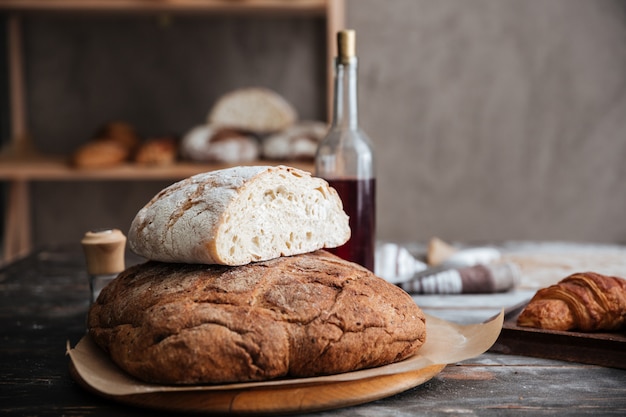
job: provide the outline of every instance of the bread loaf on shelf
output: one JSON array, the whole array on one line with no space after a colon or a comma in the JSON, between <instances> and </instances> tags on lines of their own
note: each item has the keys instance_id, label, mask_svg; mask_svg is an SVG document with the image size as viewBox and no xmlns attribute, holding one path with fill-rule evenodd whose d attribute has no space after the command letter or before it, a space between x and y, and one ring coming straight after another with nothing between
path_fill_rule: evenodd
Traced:
<instances>
[{"instance_id":1,"label":"bread loaf on shelf","mask_svg":"<svg viewBox=\"0 0 626 417\"><path fill-rule=\"evenodd\" d=\"M591 272L571 274L557 284L539 290L520 314L517 322L519 326L564 331L576 330L582 332L615 331L626 328L626 279Z\"/></svg>"},{"instance_id":2,"label":"bread loaf on shelf","mask_svg":"<svg viewBox=\"0 0 626 417\"><path fill-rule=\"evenodd\" d=\"M425 316L408 294L356 264L344 261L324 250L236 267L191 265L151 262L131 267L105 288L89 311L88 324L90 334L122 369L141 380L154 383L185 384L262 381L284 377L308 377L352 371L396 362L416 353L426 339Z\"/></svg>"},{"instance_id":3,"label":"bread loaf on shelf","mask_svg":"<svg viewBox=\"0 0 626 417\"><path fill-rule=\"evenodd\" d=\"M208 125L202 125L193 128L185 135L180 146L181 156L186 159L198 162L220 162L234 164L251 162L259 159L260 153L260 147L258 139L252 134L229 128L218 128Z\"/></svg>"},{"instance_id":4,"label":"bread loaf on shelf","mask_svg":"<svg viewBox=\"0 0 626 417\"><path fill-rule=\"evenodd\" d=\"M270 160L284 161L297 160L313 160L315 156L319 142L324 138L328 131L328 126L325 122L310 120L305 121L300 121L282 131L270 135L262 139L262 152L263 158Z\"/></svg>"},{"instance_id":5,"label":"bread loaf on shelf","mask_svg":"<svg viewBox=\"0 0 626 417\"><path fill-rule=\"evenodd\" d=\"M120 121L112 121L104 124L98 128L91 139L86 143L80 146L73 154L71 160L72 165L79 168L107 168L117 166L133 158L135 153L141 142L141 139L131 124Z\"/></svg>"},{"instance_id":6,"label":"bread loaf on shelf","mask_svg":"<svg viewBox=\"0 0 626 417\"><path fill-rule=\"evenodd\" d=\"M249 87L236 89L224 95L217 100L211 109L208 116L208 124L262 134L283 130L292 125L297 119L297 112L289 102L276 92L267 88L259 87Z\"/></svg>"},{"instance_id":7,"label":"bread loaf on shelf","mask_svg":"<svg viewBox=\"0 0 626 417\"><path fill-rule=\"evenodd\" d=\"M129 123L122 121L112 121L104 124L98 128L94 135L94 140L111 140L119 144L125 148L131 153L135 151L139 146L142 139L133 126Z\"/></svg>"},{"instance_id":8,"label":"bread loaf on shelf","mask_svg":"<svg viewBox=\"0 0 626 417\"><path fill-rule=\"evenodd\" d=\"M74 151L71 160L72 165L78 168L94 168L107 168L119 165L128 160L131 154L129 150L117 142L110 140L99 140L86 143Z\"/></svg>"},{"instance_id":9,"label":"bread loaf on shelf","mask_svg":"<svg viewBox=\"0 0 626 417\"><path fill-rule=\"evenodd\" d=\"M169 262L235 265L309 252L319 249L340 246L348 240L350 235L349 221L337 192L323 179L312 177L310 173L290 167L240 166L196 175L171 185L160 192L138 212L131 225L128 238L130 248L137 254L151 260Z\"/></svg>"},{"instance_id":10,"label":"bread loaf on shelf","mask_svg":"<svg viewBox=\"0 0 626 417\"><path fill-rule=\"evenodd\" d=\"M172 137L163 137L159 138L151 138L143 142L139 147L134 157L134 161L141 165L159 166L170 165L176 162L178 151L178 145L176 139Z\"/></svg>"}]
</instances>

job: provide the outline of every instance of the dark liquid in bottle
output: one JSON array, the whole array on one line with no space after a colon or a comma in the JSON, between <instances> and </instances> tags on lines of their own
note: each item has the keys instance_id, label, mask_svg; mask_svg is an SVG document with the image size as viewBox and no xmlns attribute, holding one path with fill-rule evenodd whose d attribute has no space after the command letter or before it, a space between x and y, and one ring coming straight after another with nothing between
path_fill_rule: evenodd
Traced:
<instances>
[{"instance_id":1,"label":"dark liquid in bottle","mask_svg":"<svg viewBox=\"0 0 626 417\"><path fill-rule=\"evenodd\" d=\"M344 211L348 214L351 231L351 238L347 243L337 248L328 250L346 260L357 263L374 272L375 236L375 200L376 195L375 186L375 179L334 179L326 181L336 189L343 203Z\"/></svg>"}]
</instances>

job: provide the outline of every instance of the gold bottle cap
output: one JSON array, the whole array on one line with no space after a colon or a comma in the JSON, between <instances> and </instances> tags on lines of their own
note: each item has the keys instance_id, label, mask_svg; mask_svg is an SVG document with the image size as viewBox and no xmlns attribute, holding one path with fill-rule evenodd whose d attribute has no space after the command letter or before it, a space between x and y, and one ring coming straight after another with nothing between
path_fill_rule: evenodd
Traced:
<instances>
[{"instance_id":1,"label":"gold bottle cap","mask_svg":"<svg viewBox=\"0 0 626 417\"><path fill-rule=\"evenodd\" d=\"M337 33L337 38L338 58L342 63L346 63L356 56L355 49L355 41L356 35L354 30L342 30Z\"/></svg>"},{"instance_id":2,"label":"gold bottle cap","mask_svg":"<svg viewBox=\"0 0 626 417\"><path fill-rule=\"evenodd\" d=\"M126 236L118 229L107 229L99 231L90 231L85 234L81 242L85 255L88 273L92 275L106 275L119 273L125 269L125 261L124 256L126 240Z\"/></svg>"}]
</instances>

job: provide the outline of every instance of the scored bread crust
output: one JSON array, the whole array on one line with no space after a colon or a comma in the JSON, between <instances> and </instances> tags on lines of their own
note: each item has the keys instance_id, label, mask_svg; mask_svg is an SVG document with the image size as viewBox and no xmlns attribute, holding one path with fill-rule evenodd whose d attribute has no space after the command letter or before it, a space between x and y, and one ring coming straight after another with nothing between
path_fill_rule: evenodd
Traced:
<instances>
[{"instance_id":1,"label":"scored bread crust","mask_svg":"<svg viewBox=\"0 0 626 417\"><path fill-rule=\"evenodd\" d=\"M129 247L133 252L150 260L168 262L218 264L233 266L339 246L350 238L348 219L337 192L322 179L312 176L307 172L290 167L248 166L230 168L196 175L165 188L138 212L131 225L128 236Z\"/></svg>"},{"instance_id":2,"label":"scored bread crust","mask_svg":"<svg viewBox=\"0 0 626 417\"><path fill-rule=\"evenodd\" d=\"M96 343L107 352L115 363L128 373L146 382L174 384L221 383L269 380L284 377L308 377L352 371L396 362L415 354L426 339L425 315L407 293L360 266L322 251L234 267L149 262L129 268L105 287L89 311L88 328Z\"/></svg>"}]
</instances>

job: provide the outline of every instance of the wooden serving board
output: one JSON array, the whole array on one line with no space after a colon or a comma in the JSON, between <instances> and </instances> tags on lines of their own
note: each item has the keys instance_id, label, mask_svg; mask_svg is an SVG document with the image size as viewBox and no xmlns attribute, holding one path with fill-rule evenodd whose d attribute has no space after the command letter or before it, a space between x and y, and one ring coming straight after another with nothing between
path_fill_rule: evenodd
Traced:
<instances>
[{"instance_id":1,"label":"wooden serving board","mask_svg":"<svg viewBox=\"0 0 626 417\"><path fill-rule=\"evenodd\" d=\"M357 405L391 396L420 385L434 377L449 363L454 363L483 354L495 341L499 335L504 317L502 313L487 322L467 325L460 325L431 316L426 315L429 336L418 354L391 364L334 375L306 378L281 379L263 382L236 383L219 385L167 386L142 382L123 372L87 334L72 349L67 342L67 353L70 359L70 370L74 379L84 388L106 398L131 405L165 411L182 412L198 412L206 414L270 415L319 411Z\"/></svg>"},{"instance_id":2,"label":"wooden serving board","mask_svg":"<svg viewBox=\"0 0 626 417\"><path fill-rule=\"evenodd\" d=\"M126 404L163 411L184 412L198 412L206 414L231 414L253 416L312 412L357 405L391 396L417 386L429 380L441 372L445 365L434 365L410 372L383 375L357 380L317 383L313 377L310 384L285 385L213 391L172 391L122 395L108 395L96 390L83 379L70 361L70 371L73 377L82 387L99 395Z\"/></svg>"},{"instance_id":3,"label":"wooden serving board","mask_svg":"<svg viewBox=\"0 0 626 417\"><path fill-rule=\"evenodd\" d=\"M556 331L516 326L517 318L527 303L524 303L513 308L505 314L502 330L496 342L488 351L500 353L527 356L597 365L622 369L626 369L626 332L608 333L591 333Z\"/></svg>"}]
</instances>

